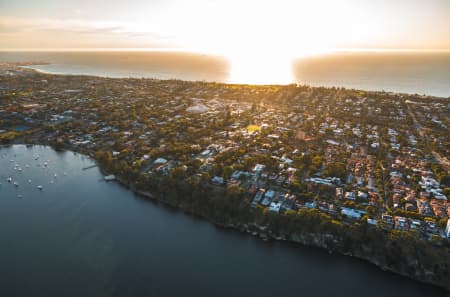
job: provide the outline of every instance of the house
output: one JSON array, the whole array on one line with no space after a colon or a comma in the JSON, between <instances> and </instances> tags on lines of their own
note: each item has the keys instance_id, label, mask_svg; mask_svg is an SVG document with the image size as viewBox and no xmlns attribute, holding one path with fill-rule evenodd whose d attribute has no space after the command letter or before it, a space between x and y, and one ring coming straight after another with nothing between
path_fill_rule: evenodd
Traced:
<instances>
[{"instance_id":1,"label":"house","mask_svg":"<svg viewBox=\"0 0 450 297\"><path fill-rule=\"evenodd\" d=\"M267 166L260 164L256 164L253 169L254 172L258 173L262 172L265 168Z\"/></svg>"},{"instance_id":2,"label":"house","mask_svg":"<svg viewBox=\"0 0 450 297\"><path fill-rule=\"evenodd\" d=\"M211 151L207 149L208 150L205 150L202 152L200 154L202 158L207 158L211 155Z\"/></svg>"},{"instance_id":3,"label":"house","mask_svg":"<svg viewBox=\"0 0 450 297\"><path fill-rule=\"evenodd\" d=\"M413 229L420 229L422 225L422 222L419 220L415 219L411 219L411 221L410 228Z\"/></svg>"},{"instance_id":4,"label":"house","mask_svg":"<svg viewBox=\"0 0 450 297\"><path fill-rule=\"evenodd\" d=\"M365 214L365 211L357 210L349 208L342 208L341 210L341 214L348 217L355 219L360 219L363 214Z\"/></svg>"},{"instance_id":5,"label":"house","mask_svg":"<svg viewBox=\"0 0 450 297\"><path fill-rule=\"evenodd\" d=\"M280 210L282 203L280 202L271 202L269 207L269 211L272 211L278 213Z\"/></svg>"},{"instance_id":6,"label":"house","mask_svg":"<svg viewBox=\"0 0 450 297\"><path fill-rule=\"evenodd\" d=\"M282 207L283 209L288 210L292 209L294 205L295 199L295 195L289 194L285 194L284 196L285 198Z\"/></svg>"},{"instance_id":7,"label":"house","mask_svg":"<svg viewBox=\"0 0 450 297\"><path fill-rule=\"evenodd\" d=\"M246 176L246 177L250 175L248 172L242 171L234 171L231 176L231 179L236 179L236 180L241 178L241 176Z\"/></svg>"},{"instance_id":8,"label":"house","mask_svg":"<svg viewBox=\"0 0 450 297\"><path fill-rule=\"evenodd\" d=\"M409 225L406 218L404 217L396 216L395 219L395 224L397 229L405 231L409 229Z\"/></svg>"},{"instance_id":9,"label":"house","mask_svg":"<svg viewBox=\"0 0 450 297\"><path fill-rule=\"evenodd\" d=\"M436 230L436 226L435 222L431 220L427 220L426 223L426 224L428 231L433 232L433 234ZM448 228L448 225L447 226Z\"/></svg>"},{"instance_id":10,"label":"house","mask_svg":"<svg viewBox=\"0 0 450 297\"><path fill-rule=\"evenodd\" d=\"M356 200L356 197L355 192L345 192L345 193L344 197L349 200Z\"/></svg>"},{"instance_id":11,"label":"house","mask_svg":"<svg viewBox=\"0 0 450 297\"><path fill-rule=\"evenodd\" d=\"M343 198L343 188L336 188L336 198L341 199Z\"/></svg>"},{"instance_id":12,"label":"house","mask_svg":"<svg viewBox=\"0 0 450 297\"><path fill-rule=\"evenodd\" d=\"M316 208L316 203L314 202L306 202L305 205L306 208L311 209Z\"/></svg>"},{"instance_id":13,"label":"house","mask_svg":"<svg viewBox=\"0 0 450 297\"><path fill-rule=\"evenodd\" d=\"M155 165L161 165L167 163L167 160L163 158L158 158L152 163Z\"/></svg>"},{"instance_id":14,"label":"house","mask_svg":"<svg viewBox=\"0 0 450 297\"><path fill-rule=\"evenodd\" d=\"M372 219L368 218L367 221L368 224L373 225L377 225L377 221L378 222L376 219Z\"/></svg>"},{"instance_id":15,"label":"house","mask_svg":"<svg viewBox=\"0 0 450 297\"><path fill-rule=\"evenodd\" d=\"M264 195L264 190L262 189L260 189L256 194L251 204L252 207L256 207L257 205L262 199Z\"/></svg>"},{"instance_id":16,"label":"house","mask_svg":"<svg viewBox=\"0 0 450 297\"><path fill-rule=\"evenodd\" d=\"M362 191L358 191L358 198L362 199L366 199L368 198L368 194Z\"/></svg>"},{"instance_id":17,"label":"house","mask_svg":"<svg viewBox=\"0 0 450 297\"><path fill-rule=\"evenodd\" d=\"M269 190L265 193L263 201L260 203L264 206L268 206L271 202L275 195L275 191L271 190Z\"/></svg>"},{"instance_id":18,"label":"house","mask_svg":"<svg viewBox=\"0 0 450 297\"><path fill-rule=\"evenodd\" d=\"M223 178L218 176L214 176L211 180L212 183L216 185L222 185L224 184L224 180Z\"/></svg>"},{"instance_id":19,"label":"house","mask_svg":"<svg viewBox=\"0 0 450 297\"><path fill-rule=\"evenodd\" d=\"M388 224L392 225L394 224L394 220L392 216L387 214L382 214L382 221Z\"/></svg>"},{"instance_id":20,"label":"house","mask_svg":"<svg viewBox=\"0 0 450 297\"><path fill-rule=\"evenodd\" d=\"M283 157L280 158L280 161L284 163L289 164L289 165L293 163L293 160L292 160L288 158L283 156Z\"/></svg>"}]
</instances>

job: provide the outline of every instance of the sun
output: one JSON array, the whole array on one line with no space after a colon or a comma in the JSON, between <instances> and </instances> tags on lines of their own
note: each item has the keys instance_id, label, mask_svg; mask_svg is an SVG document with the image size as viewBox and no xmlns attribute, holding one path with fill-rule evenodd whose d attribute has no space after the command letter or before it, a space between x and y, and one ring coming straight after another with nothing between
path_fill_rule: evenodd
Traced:
<instances>
[{"instance_id":1,"label":"sun","mask_svg":"<svg viewBox=\"0 0 450 297\"><path fill-rule=\"evenodd\" d=\"M270 3L262 1L257 7L258 14L254 13L256 7L248 4L240 6L239 14L233 13L233 19L223 27L216 31L211 32L211 36L220 37L214 43L228 58L231 64L229 78L229 82L234 83L263 84L288 84L294 82L293 67L293 59L304 56L319 54L332 48L334 41L329 38L323 38L328 27L320 25L311 26L317 22L309 18L305 11L312 10L314 5L301 1L301 5L294 2L284 2L281 8ZM299 19L299 11L303 13Z\"/></svg>"},{"instance_id":2,"label":"sun","mask_svg":"<svg viewBox=\"0 0 450 297\"><path fill-rule=\"evenodd\" d=\"M259 52L249 53L244 52L244 53L236 55L230 57L230 62L231 66L229 80L230 83L261 84L288 84L293 81L292 68L292 58L282 56L277 53L271 54L257 53Z\"/></svg>"},{"instance_id":3,"label":"sun","mask_svg":"<svg viewBox=\"0 0 450 297\"><path fill-rule=\"evenodd\" d=\"M334 33L333 28L336 24L331 25L325 21L329 16L326 11L322 12L322 7L314 2L305 0L276 2L264 0L258 1L244 1L230 0L233 5L218 1L208 3L214 11L220 11L220 14L204 14L192 17L186 25L181 27L177 26L177 30L182 30L182 34L176 35L183 38L179 42L202 52L216 54L228 58L230 65L229 82L234 83L257 84L288 84L293 82L293 59L306 54L316 54L321 51L333 48L336 40L330 37L330 30L333 36L339 36L338 32ZM311 12L321 10L321 22L311 16ZM214 3L224 3L216 7Z\"/></svg>"}]
</instances>

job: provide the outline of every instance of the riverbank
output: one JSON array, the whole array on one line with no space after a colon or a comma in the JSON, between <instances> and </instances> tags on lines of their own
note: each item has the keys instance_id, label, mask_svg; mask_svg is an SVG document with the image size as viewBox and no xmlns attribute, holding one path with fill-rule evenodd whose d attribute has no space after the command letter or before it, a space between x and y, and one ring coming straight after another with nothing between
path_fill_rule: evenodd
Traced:
<instances>
[{"instance_id":1,"label":"riverbank","mask_svg":"<svg viewBox=\"0 0 450 297\"><path fill-rule=\"evenodd\" d=\"M106 183L98 168L81 170L93 164L89 157L69 151L56 151L47 146L17 146L1 148L0 166L1 170L0 202L2 243L2 279L0 283L2 295L9 296L108 296L213 296L291 296L297 292L303 296L351 296L356 292L363 292L368 297L425 296L446 297L446 291L386 272L364 261L329 253L322 249L272 240L266 242L233 229L217 227L207 221L152 200L142 198L117 183ZM21 184L19 188L6 182L5 178L10 176ZM17 165L30 164L20 172L13 168ZM43 192L35 188L37 184L45 185ZM327 286L316 286L326 280ZM200 278L205 285L197 286ZM70 268L71 273L60 273ZM48 167L41 165L48 160Z\"/></svg>"},{"instance_id":2,"label":"riverbank","mask_svg":"<svg viewBox=\"0 0 450 297\"><path fill-rule=\"evenodd\" d=\"M147 191L142 189L125 176L119 175L115 172L108 172L105 168L98 164L103 174L114 173L118 177L117 181L122 185L142 197L156 201L173 208L179 209L187 213L204 219L219 227L237 230L260 238L264 240L277 240L286 241L307 246L318 247L326 250L330 253L336 253L361 259L371 263L382 269L425 283L441 287L450 291L450 285L446 274L442 274L441 270L435 271L426 268L413 254L401 253L402 250L408 248L401 244L411 244L407 241L403 242L398 239L392 239L385 237L380 238L386 241L387 250L379 250L375 247L376 243L371 241L364 242L364 238L359 238L351 232L334 234L331 229L332 225L327 226L314 232L314 227L301 229L293 232L288 230L286 226L292 218L284 217L276 217L257 219L260 214L256 210L252 213L246 211L241 215L231 214L225 208L208 212L204 208L198 207L196 200L201 200L203 195L210 200L202 200L206 203L216 198L209 198L216 195L226 198L221 200L227 200L224 192L214 194L211 189L204 188L204 193L197 198L190 188L180 192L179 196L186 196L191 195L194 199L170 199L167 190L156 187L153 191ZM427 244L419 247L411 245L411 249L421 249L425 256L438 255L443 252L443 248ZM95 153L73 147L66 146L62 147L56 146L52 143L39 144L44 145L49 145L59 150L65 149L87 155L93 159ZM400 249L400 259L390 264L388 260L389 252ZM181 181L174 181L168 188L176 192L178 187L181 187ZM358 234L364 231L372 232L371 229L355 229L353 233ZM320 223L320 220L312 223ZM243 217L247 217L246 221Z\"/></svg>"},{"instance_id":3,"label":"riverbank","mask_svg":"<svg viewBox=\"0 0 450 297\"><path fill-rule=\"evenodd\" d=\"M442 279L435 279L436 275L433 271L421 269L417 259L409 259L408 264L415 266L416 269L398 269L385 263L371 253L375 253L370 244L361 245L360 249L352 251L342 251L336 247L342 243L342 239L332 234L322 233L300 233L286 234L274 232L271 230L269 225L260 225L255 222L224 223L217 220L213 217L208 217L192 208L190 208L185 205L180 205L172 203L161 197L150 192L139 190L121 177L116 178L118 183L140 196L144 198L153 200L175 209L179 209L186 213L206 220L220 228L230 229L251 235L265 241L271 240L284 241L305 246L320 248L325 250L329 253L337 253L341 255L356 258L370 263L385 271L396 274L427 284L431 284L444 289L450 294L450 283L445 277ZM102 168L103 174L107 174Z\"/></svg>"}]
</instances>

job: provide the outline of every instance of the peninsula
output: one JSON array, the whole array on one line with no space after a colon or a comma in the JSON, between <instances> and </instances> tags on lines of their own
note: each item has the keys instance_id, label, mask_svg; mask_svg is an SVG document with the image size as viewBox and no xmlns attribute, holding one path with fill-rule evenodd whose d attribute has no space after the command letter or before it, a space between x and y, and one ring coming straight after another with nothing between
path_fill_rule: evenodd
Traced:
<instances>
[{"instance_id":1,"label":"peninsula","mask_svg":"<svg viewBox=\"0 0 450 297\"><path fill-rule=\"evenodd\" d=\"M237 229L260 237L264 240L285 240L326 249L330 252L359 257L387 270L450 290L450 222L450 180L448 159L450 114L450 98L295 85L245 85L146 79L117 79L86 76L67 76L46 74L22 67L18 64L2 63L0 67L0 143L48 144L57 149L68 149L92 156L104 172L135 192L201 217L221 226Z\"/></svg>"}]
</instances>

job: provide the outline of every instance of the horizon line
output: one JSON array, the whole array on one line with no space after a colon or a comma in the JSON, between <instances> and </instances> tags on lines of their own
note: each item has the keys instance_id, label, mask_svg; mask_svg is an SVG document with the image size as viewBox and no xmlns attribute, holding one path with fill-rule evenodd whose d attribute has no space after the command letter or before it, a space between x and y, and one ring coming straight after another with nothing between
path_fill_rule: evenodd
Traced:
<instances>
[{"instance_id":1,"label":"horizon line","mask_svg":"<svg viewBox=\"0 0 450 297\"><path fill-rule=\"evenodd\" d=\"M0 48L0 52L168 52L181 53L202 54L214 56L227 56L223 53L216 53L198 49L190 48L160 47L162 48L145 48L141 47L127 48L122 48L114 47L104 48L97 47L95 48ZM437 49L399 48L332 48L306 54L307 56L314 55L320 55L334 53L412 53L450 53L450 49ZM304 53L299 52L298 57L304 56Z\"/></svg>"}]
</instances>

